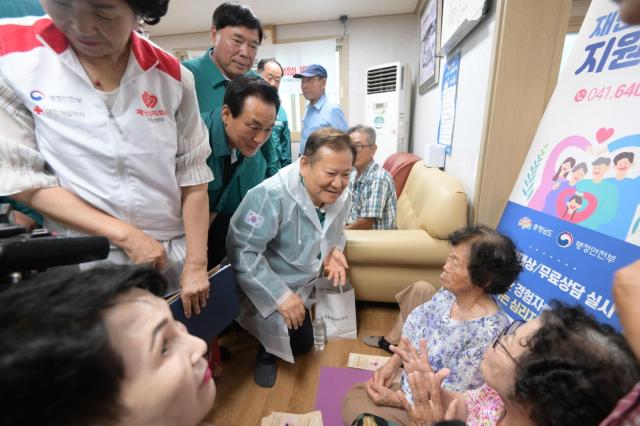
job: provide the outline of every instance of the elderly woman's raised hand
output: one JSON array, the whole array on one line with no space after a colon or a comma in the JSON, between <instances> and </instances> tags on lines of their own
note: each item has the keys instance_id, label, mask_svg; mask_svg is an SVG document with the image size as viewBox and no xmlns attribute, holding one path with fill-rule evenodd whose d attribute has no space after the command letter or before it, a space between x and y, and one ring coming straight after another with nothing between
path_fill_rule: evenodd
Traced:
<instances>
[{"instance_id":1,"label":"elderly woman's raised hand","mask_svg":"<svg viewBox=\"0 0 640 426\"><path fill-rule=\"evenodd\" d=\"M375 383L373 378L364 383L365 389L368 395L374 404L380 406L386 406L398 408L402 408L402 404L396 392L392 390L388 387Z\"/></svg>"},{"instance_id":2,"label":"elderly woman's raised hand","mask_svg":"<svg viewBox=\"0 0 640 426\"><path fill-rule=\"evenodd\" d=\"M616 271L614 276L613 289L617 307L626 307L626 303L631 302L631 305L635 306L637 301L640 296L640 260L639 260Z\"/></svg>"},{"instance_id":3,"label":"elderly woman's raised hand","mask_svg":"<svg viewBox=\"0 0 640 426\"><path fill-rule=\"evenodd\" d=\"M391 345L390 348L402 360L406 374L414 372L428 373L433 371L428 358L428 354L427 343L425 339L420 339L419 343L420 349L418 350L413 346L410 340L406 337L402 335L400 343L398 346Z\"/></svg>"},{"instance_id":4,"label":"elderly woman's raised hand","mask_svg":"<svg viewBox=\"0 0 640 426\"><path fill-rule=\"evenodd\" d=\"M402 391L397 391L398 398L407 412L411 426L430 426L432 423L444 420L452 420L455 416L457 400L453 399L445 411L442 400L441 389L442 382L449 373L449 369L443 369L435 373L425 373L415 372L408 374L408 380L412 392L414 404L410 404Z\"/></svg>"},{"instance_id":5,"label":"elderly woman's raised hand","mask_svg":"<svg viewBox=\"0 0 640 426\"><path fill-rule=\"evenodd\" d=\"M637 357L640 357L640 307L637 302L640 298L640 260L616 271L614 276L613 289L616 305L616 309L623 327L626 338Z\"/></svg>"},{"instance_id":6,"label":"elderly woman's raised hand","mask_svg":"<svg viewBox=\"0 0 640 426\"><path fill-rule=\"evenodd\" d=\"M389 359L386 363L376 370L374 371L373 382L379 385L386 387L390 387L394 380L394 379L398 372L401 363L398 357L394 356Z\"/></svg>"}]
</instances>

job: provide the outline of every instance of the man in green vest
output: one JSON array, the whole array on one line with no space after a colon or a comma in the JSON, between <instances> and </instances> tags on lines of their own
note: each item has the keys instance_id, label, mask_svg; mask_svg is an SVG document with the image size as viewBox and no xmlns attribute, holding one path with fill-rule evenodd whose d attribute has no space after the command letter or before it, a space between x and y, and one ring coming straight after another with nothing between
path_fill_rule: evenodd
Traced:
<instances>
[{"instance_id":1,"label":"man in green vest","mask_svg":"<svg viewBox=\"0 0 640 426\"><path fill-rule=\"evenodd\" d=\"M198 102L203 118L222 105L226 87L231 79L246 73L251 69L259 46L263 38L263 30L259 20L247 6L227 2L219 6L214 12L212 19L211 35L213 46L201 57L188 60L182 63L194 74Z\"/></svg>"},{"instance_id":2,"label":"man in green vest","mask_svg":"<svg viewBox=\"0 0 640 426\"><path fill-rule=\"evenodd\" d=\"M272 133L270 141L275 148L278 160L275 167L268 167L267 173L267 177L275 175L279 169L292 163L291 150L291 134L288 125L288 118L282 105L278 111L275 124ZM278 91L284 72L282 65L274 58L266 58L259 61L257 67L257 72L273 87ZM267 143L263 149L270 147Z\"/></svg>"},{"instance_id":3,"label":"man in green vest","mask_svg":"<svg viewBox=\"0 0 640 426\"><path fill-rule=\"evenodd\" d=\"M194 75L197 96L201 115L209 130L212 154L208 162L210 167L223 156L229 155L222 148L227 144L221 136L223 132L219 118L227 87L231 80L250 71L263 35L261 23L248 6L227 2L219 6L213 13L211 33L213 46L201 57L188 60L183 63ZM252 160L244 158L242 167L237 168L240 176L234 179L236 189L221 192L223 179L222 168L211 167L215 178L209 185L210 215L210 224L208 242L208 264L209 268L218 264L225 256L225 243L229 220L235 209L246 192L265 178L269 164L277 161L275 148L270 144L257 155L251 154Z\"/></svg>"},{"instance_id":4,"label":"man in green vest","mask_svg":"<svg viewBox=\"0 0 640 426\"><path fill-rule=\"evenodd\" d=\"M259 167L259 160L264 161L258 152L269 139L280 103L277 91L261 78L255 76L241 75L230 82L226 91L222 107L218 108L203 119L210 130L210 139L212 153L207 162L215 177L208 187L210 212L214 220L209 232L210 238L209 256L210 266L218 264L225 255L224 247L230 219L246 193L265 179L265 167Z\"/></svg>"}]
</instances>

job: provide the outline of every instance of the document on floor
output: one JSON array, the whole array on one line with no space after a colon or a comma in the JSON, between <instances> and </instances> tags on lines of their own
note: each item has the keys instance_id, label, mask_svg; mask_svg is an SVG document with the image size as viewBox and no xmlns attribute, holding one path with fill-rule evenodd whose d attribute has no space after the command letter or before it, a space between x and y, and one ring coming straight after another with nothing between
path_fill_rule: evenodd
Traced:
<instances>
[{"instance_id":1,"label":"document on floor","mask_svg":"<svg viewBox=\"0 0 640 426\"><path fill-rule=\"evenodd\" d=\"M353 353L349 353L348 367L353 368L374 371L384 365L390 357L386 356L378 356L361 354Z\"/></svg>"},{"instance_id":2,"label":"document on floor","mask_svg":"<svg viewBox=\"0 0 640 426\"><path fill-rule=\"evenodd\" d=\"M261 426L323 426L322 415L320 411L316 411L304 414L298 414L279 412L274 412L268 416L262 419Z\"/></svg>"}]
</instances>

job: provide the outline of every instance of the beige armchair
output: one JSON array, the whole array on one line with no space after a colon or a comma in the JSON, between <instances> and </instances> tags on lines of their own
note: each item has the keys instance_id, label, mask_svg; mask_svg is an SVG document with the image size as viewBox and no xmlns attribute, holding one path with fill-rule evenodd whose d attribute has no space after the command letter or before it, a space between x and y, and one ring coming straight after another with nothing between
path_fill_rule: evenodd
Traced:
<instances>
[{"instance_id":1,"label":"beige armchair","mask_svg":"<svg viewBox=\"0 0 640 426\"><path fill-rule=\"evenodd\" d=\"M449 252L447 237L452 231L467 225L467 197L460 183L452 176L436 168L427 168L422 160L413 165L403 190L398 199L397 220L398 229L387 231L346 230L347 240L345 253L349 266L349 276L358 300L389 302L395 302L394 295L415 281L426 280L438 288L440 284L439 277Z\"/></svg>"}]
</instances>

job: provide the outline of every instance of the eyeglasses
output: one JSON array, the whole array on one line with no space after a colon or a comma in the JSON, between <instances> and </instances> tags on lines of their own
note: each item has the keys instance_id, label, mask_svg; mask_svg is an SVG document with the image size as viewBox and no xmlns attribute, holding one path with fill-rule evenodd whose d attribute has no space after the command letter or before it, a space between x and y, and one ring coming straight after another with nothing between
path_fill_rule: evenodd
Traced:
<instances>
[{"instance_id":1,"label":"eyeglasses","mask_svg":"<svg viewBox=\"0 0 640 426\"><path fill-rule=\"evenodd\" d=\"M516 331L524 322L520 320L516 320L504 328L496 337L491 347L494 348L498 345L500 345L507 355L513 360L515 364L520 364L517 360L509 351L506 347L501 341L504 336L514 335Z\"/></svg>"},{"instance_id":2,"label":"eyeglasses","mask_svg":"<svg viewBox=\"0 0 640 426\"><path fill-rule=\"evenodd\" d=\"M358 152L360 152L366 148L373 146L373 144L370 144L366 145L354 145L355 150Z\"/></svg>"}]
</instances>

